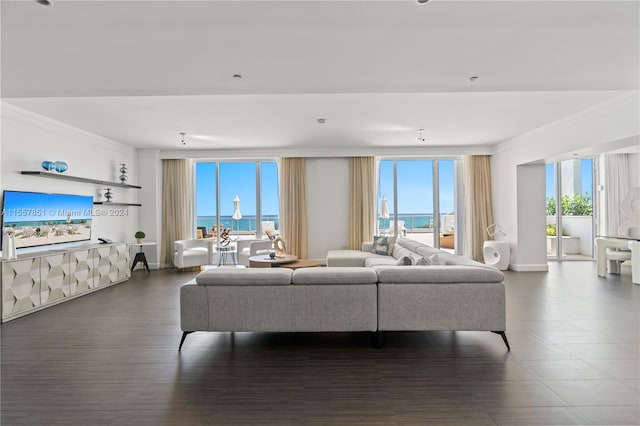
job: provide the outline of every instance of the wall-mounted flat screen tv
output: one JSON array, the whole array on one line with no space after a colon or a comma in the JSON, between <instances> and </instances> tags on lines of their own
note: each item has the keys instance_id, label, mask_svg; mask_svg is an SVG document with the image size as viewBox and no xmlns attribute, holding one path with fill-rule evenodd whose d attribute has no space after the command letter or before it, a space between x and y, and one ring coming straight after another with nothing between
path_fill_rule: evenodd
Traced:
<instances>
[{"instance_id":1,"label":"wall-mounted flat screen tv","mask_svg":"<svg viewBox=\"0 0 640 426\"><path fill-rule=\"evenodd\" d=\"M4 190L2 220L5 233L11 228L15 234L16 248L21 248L91 240L91 235L93 196L14 191Z\"/></svg>"}]
</instances>

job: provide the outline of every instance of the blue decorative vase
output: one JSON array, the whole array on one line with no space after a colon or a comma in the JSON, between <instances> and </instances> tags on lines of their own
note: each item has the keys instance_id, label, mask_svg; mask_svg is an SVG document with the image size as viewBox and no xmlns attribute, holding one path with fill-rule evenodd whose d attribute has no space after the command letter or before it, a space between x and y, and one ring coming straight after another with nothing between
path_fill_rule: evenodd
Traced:
<instances>
[{"instance_id":1,"label":"blue decorative vase","mask_svg":"<svg viewBox=\"0 0 640 426\"><path fill-rule=\"evenodd\" d=\"M269 257L272 259L275 259L276 255L275 251L271 250L269 253Z\"/></svg>"},{"instance_id":2,"label":"blue decorative vase","mask_svg":"<svg viewBox=\"0 0 640 426\"><path fill-rule=\"evenodd\" d=\"M54 164L54 168L56 172L61 173L62 173L68 170L68 166L66 162L60 161L56 161Z\"/></svg>"},{"instance_id":3,"label":"blue decorative vase","mask_svg":"<svg viewBox=\"0 0 640 426\"><path fill-rule=\"evenodd\" d=\"M46 160L41 163L42 168L47 171L53 171L55 167L54 164L54 162Z\"/></svg>"}]
</instances>

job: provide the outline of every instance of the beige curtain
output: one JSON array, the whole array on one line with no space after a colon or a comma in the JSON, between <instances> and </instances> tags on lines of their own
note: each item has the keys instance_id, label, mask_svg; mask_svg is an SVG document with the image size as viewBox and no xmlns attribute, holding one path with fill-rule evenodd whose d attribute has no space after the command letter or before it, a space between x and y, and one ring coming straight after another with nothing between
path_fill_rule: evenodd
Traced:
<instances>
[{"instance_id":1,"label":"beige curtain","mask_svg":"<svg viewBox=\"0 0 640 426\"><path fill-rule=\"evenodd\" d=\"M475 260L483 262L483 245L484 241L489 239L487 228L493 222L490 156L484 155L480 156L465 156L464 161L465 193L466 217L465 226L466 230L465 237L465 254Z\"/></svg>"},{"instance_id":2,"label":"beige curtain","mask_svg":"<svg viewBox=\"0 0 640 426\"><path fill-rule=\"evenodd\" d=\"M173 265L173 241L192 238L194 213L193 208L193 179L192 162L188 159L173 159L171 160L163 160L163 186L162 209L162 228L161 267L169 267Z\"/></svg>"},{"instance_id":3,"label":"beige curtain","mask_svg":"<svg viewBox=\"0 0 640 426\"><path fill-rule=\"evenodd\" d=\"M614 236L619 235L618 229L620 225L624 220L623 214L621 210L621 205L628 192L630 187L629 183L630 179L628 163L629 154L604 154L604 176L606 177L604 181L604 193L605 197L604 208L606 224L604 234Z\"/></svg>"},{"instance_id":4,"label":"beige curtain","mask_svg":"<svg viewBox=\"0 0 640 426\"><path fill-rule=\"evenodd\" d=\"M301 259L307 258L307 215L305 162L304 158L282 158L278 160L279 172L280 234L282 239L285 241L287 253L295 255Z\"/></svg>"},{"instance_id":5,"label":"beige curtain","mask_svg":"<svg viewBox=\"0 0 640 426\"><path fill-rule=\"evenodd\" d=\"M349 177L350 193L349 216L349 249L360 249L364 241L371 241L375 228L375 161L374 157L351 157L349 160Z\"/></svg>"}]
</instances>

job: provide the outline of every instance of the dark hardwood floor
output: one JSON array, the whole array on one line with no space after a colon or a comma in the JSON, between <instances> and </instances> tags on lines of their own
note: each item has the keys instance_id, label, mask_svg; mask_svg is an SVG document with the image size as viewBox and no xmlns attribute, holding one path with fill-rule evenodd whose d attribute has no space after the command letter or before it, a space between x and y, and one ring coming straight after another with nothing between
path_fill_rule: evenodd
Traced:
<instances>
[{"instance_id":1,"label":"dark hardwood floor","mask_svg":"<svg viewBox=\"0 0 640 426\"><path fill-rule=\"evenodd\" d=\"M552 265L549 273L507 273L507 333L513 350L507 353L500 336L486 332L420 332L386 333L384 349L373 350L369 333L258 334L250 333L196 333L189 335L181 353L176 352L180 338L178 288L195 274L170 271L135 272L130 281L13 321L1 326L1 425L250 425L403 425L640 424L640 286L633 285L629 277L598 278L591 262L567 262Z\"/></svg>"}]
</instances>

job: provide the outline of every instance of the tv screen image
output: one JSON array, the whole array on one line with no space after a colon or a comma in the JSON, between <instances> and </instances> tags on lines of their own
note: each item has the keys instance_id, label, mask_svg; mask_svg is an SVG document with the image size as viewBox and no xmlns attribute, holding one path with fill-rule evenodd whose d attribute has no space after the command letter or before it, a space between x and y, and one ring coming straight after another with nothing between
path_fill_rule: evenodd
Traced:
<instances>
[{"instance_id":1,"label":"tv screen image","mask_svg":"<svg viewBox=\"0 0 640 426\"><path fill-rule=\"evenodd\" d=\"M4 232L11 228L15 234L16 248L22 248L62 243L91 240L91 231L93 200L93 196L14 191L4 190L2 217Z\"/></svg>"}]
</instances>

